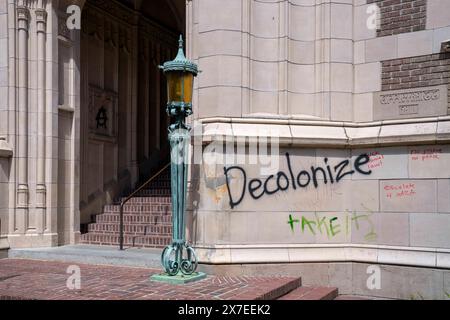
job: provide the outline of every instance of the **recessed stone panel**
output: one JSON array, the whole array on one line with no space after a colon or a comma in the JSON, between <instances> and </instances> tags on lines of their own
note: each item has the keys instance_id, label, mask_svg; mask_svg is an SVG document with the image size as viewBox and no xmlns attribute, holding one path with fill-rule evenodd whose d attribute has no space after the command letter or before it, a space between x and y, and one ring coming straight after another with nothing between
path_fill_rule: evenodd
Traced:
<instances>
[{"instance_id":1,"label":"recessed stone panel","mask_svg":"<svg viewBox=\"0 0 450 320\"><path fill-rule=\"evenodd\" d=\"M429 146L416 146L408 148L409 160L409 178L450 178L450 145L431 145Z\"/></svg>"},{"instance_id":2,"label":"recessed stone panel","mask_svg":"<svg viewBox=\"0 0 450 320\"><path fill-rule=\"evenodd\" d=\"M416 118L434 116L443 116L447 114L448 104L447 92L448 88L447 86L437 86L435 87L426 87L420 88L399 90L380 92L374 94L374 120L402 119L409 118Z\"/></svg>"},{"instance_id":3,"label":"recessed stone panel","mask_svg":"<svg viewBox=\"0 0 450 320\"><path fill-rule=\"evenodd\" d=\"M380 183L380 210L390 212L427 212L432 213L437 211L437 180L382 180Z\"/></svg>"},{"instance_id":4,"label":"recessed stone panel","mask_svg":"<svg viewBox=\"0 0 450 320\"><path fill-rule=\"evenodd\" d=\"M369 149L360 149L352 151L354 160L361 155L365 154L369 156L369 162L361 167L364 172L372 172L368 175L362 174L356 171L352 178L353 180L368 179L397 179L408 178L408 168L407 164L408 160L407 149L406 147L378 148L374 147Z\"/></svg>"},{"instance_id":5,"label":"recessed stone panel","mask_svg":"<svg viewBox=\"0 0 450 320\"><path fill-rule=\"evenodd\" d=\"M450 213L450 179L442 179L438 180L438 212L445 213Z\"/></svg>"},{"instance_id":6,"label":"recessed stone panel","mask_svg":"<svg viewBox=\"0 0 450 320\"><path fill-rule=\"evenodd\" d=\"M415 214L411 214L410 221L410 236L411 246L420 247L449 248L450 248L450 239L449 235L450 225L450 215L440 214L434 214L419 213Z\"/></svg>"}]
</instances>

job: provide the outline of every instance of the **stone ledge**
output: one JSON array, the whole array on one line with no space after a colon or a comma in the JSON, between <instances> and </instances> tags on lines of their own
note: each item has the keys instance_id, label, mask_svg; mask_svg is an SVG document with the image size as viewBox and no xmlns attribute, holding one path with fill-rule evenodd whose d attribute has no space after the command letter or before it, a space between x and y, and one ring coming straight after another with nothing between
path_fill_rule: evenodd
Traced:
<instances>
[{"instance_id":1,"label":"stone ledge","mask_svg":"<svg viewBox=\"0 0 450 320\"><path fill-rule=\"evenodd\" d=\"M203 126L203 135L202 140L204 144L225 140L232 141L237 137L246 137L250 139L260 137L268 138L269 143L272 139L279 140L280 146L293 147L305 146L329 148L345 148L376 147L414 144L438 144L450 142L450 116L416 119L381 121L361 124L342 122L335 122L311 120L259 119L244 119L218 118L204 119L198 122Z\"/></svg>"},{"instance_id":2,"label":"stone ledge","mask_svg":"<svg viewBox=\"0 0 450 320\"><path fill-rule=\"evenodd\" d=\"M217 264L238 264L261 263L278 263L345 262L371 263L423 267L442 268L446 269L450 268L450 249L404 247L351 244L323 245L313 244L309 245L200 245L194 246L198 255L200 263L216 265Z\"/></svg>"},{"instance_id":3,"label":"stone ledge","mask_svg":"<svg viewBox=\"0 0 450 320\"><path fill-rule=\"evenodd\" d=\"M13 155L13 150L11 146L7 143L6 138L2 137L0 137L0 158L11 158Z\"/></svg>"}]
</instances>

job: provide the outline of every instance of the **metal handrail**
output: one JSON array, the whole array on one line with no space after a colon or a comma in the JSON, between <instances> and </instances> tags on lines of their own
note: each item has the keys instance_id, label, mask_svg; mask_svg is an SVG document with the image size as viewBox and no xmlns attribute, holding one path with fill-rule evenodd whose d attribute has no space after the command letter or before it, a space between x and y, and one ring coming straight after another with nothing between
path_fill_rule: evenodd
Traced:
<instances>
[{"instance_id":1,"label":"metal handrail","mask_svg":"<svg viewBox=\"0 0 450 320\"><path fill-rule=\"evenodd\" d=\"M166 165L148 180L141 186L130 195L128 197L121 201L120 208L120 237L119 235L120 248L121 252L123 250L124 234L123 210L126 203L136 196L136 194L143 190L144 188L158 177L172 164L170 163Z\"/></svg>"}]
</instances>

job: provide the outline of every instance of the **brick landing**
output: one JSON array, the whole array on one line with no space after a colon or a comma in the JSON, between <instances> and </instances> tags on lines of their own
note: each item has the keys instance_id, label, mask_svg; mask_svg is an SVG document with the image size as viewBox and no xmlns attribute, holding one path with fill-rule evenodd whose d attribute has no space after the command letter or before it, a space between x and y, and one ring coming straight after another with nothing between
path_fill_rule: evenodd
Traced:
<instances>
[{"instance_id":1,"label":"brick landing","mask_svg":"<svg viewBox=\"0 0 450 320\"><path fill-rule=\"evenodd\" d=\"M150 281L149 277L160 270L109 266L79 265L81 272L81 291L72 291L66 288L66 283L70 275L66 273L69 263L49 262L31 260L9 259L0 260L0 300L12 299L31 300L169 300L182 300L186 299L195 300L275 300L300 287L302 279L293 277L236 277L210 276L202 281L181 286L172 285Z\"/></svg>"}]
</instances>

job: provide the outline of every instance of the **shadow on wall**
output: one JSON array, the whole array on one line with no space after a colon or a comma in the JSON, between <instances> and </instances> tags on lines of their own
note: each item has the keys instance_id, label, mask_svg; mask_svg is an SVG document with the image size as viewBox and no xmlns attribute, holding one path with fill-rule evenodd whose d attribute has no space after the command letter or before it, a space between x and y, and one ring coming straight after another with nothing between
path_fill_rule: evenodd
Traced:
<instances>
[{"instance_id":1,"label":"shadow on wall","mask_svg":"<svg viewBox=\"0 0 450 320\"><path fill-rule=\"evenodd\" d=\"M0 237L8 235L8 208L9 200L8 202L9 194L9 188L8 188L10 173L10 162L11 162L9 157L4 157L4 155L0 153Z\"/></svg>"}]
</instances>

